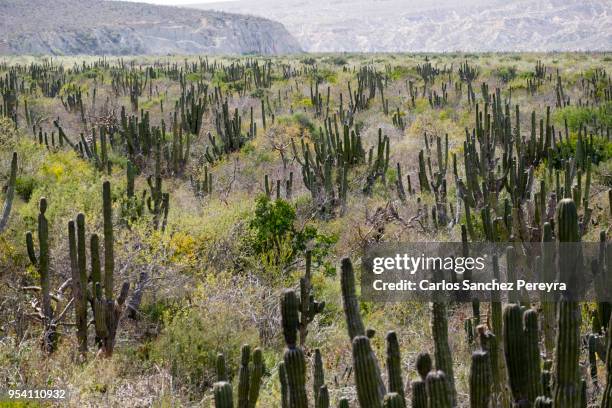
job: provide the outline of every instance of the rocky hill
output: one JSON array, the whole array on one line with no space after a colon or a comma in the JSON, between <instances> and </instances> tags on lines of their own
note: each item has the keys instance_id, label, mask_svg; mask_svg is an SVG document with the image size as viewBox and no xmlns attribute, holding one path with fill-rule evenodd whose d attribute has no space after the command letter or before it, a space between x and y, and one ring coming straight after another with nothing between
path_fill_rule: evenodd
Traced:
<instances>
[{"instance_id":1,"label":"rocky hill","mask_svg":"<svg viewBox=\"0 0 612 408\"><path fill-rule=\"evenodd\" d=\"M413 0L409 2L403 0L239 0L197 6L202 8L254 14L279 21L296 37L306 51L321 52L357 51L362 52L429 52L464 51L472 52L493 51L549 51L612 50L612 2L607 0Z\"/></svg>"},{"instance_id":2,"label":"rocky hill","mask_svg":"<svg viewBox=\"0 0 612 408\"><path fill-rule=\"evenodd\" d=\"M173 7L157 6L149 4L94 0L1 0L0 8L0 54L44 54L59 55L92 54L122 55L135 54L193 54L197 53L218 54L282 54L300 52L300 46L282 24L259 17Z\"/></svg>"}]
</instances>

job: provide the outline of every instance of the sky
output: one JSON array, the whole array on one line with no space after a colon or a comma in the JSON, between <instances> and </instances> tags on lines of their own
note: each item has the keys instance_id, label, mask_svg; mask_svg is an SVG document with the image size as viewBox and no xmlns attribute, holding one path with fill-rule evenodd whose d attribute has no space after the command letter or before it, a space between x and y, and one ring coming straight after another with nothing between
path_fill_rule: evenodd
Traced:
<instances>
[{"instance_id":1,"label":"sky","mask_svg":"<svg viewBox=\"0 0 612 408\"><path fill-rule=\"evenodd\" d=\"M210 3L224 1L229 1L227 0L123 0L126 1L133 1L149 3L153 4L166 5L176 5L197 4Z\"/></svg>"}]
</instances>

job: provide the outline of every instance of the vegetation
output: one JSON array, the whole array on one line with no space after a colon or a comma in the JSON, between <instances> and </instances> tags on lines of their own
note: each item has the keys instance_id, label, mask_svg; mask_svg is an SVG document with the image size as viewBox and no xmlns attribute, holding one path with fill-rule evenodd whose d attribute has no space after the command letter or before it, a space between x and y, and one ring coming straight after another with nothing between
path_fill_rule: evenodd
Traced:
<instances>
[{"instance_id":1,"label":"vegetation","mask_svg":"<svg viewBox=\"0 0 612 408\"><path fill-rule=\"evenodd\" d=\"M511 243L494 261L496 277L500 275L500 262L510 277L527 268L577 283L579 266L567 261L574 255L545 245L532 254L521 243L600 242L600 251L589 267L604 289L609 288L610 248L607 238L612 214L611 69L608 54L488 55L357 55L296 57L71 59L17 58L0 61L0 186L0 285L0 388L69 388L70 405L148 406L281 407L558 407L611 406L610 303L579 303L570 296L531 302L517 296L483 302L462 295L452 301L388 303L365 302L360 298L358 265L373 244L415 241Z\"/></svg>"}]
</instances>

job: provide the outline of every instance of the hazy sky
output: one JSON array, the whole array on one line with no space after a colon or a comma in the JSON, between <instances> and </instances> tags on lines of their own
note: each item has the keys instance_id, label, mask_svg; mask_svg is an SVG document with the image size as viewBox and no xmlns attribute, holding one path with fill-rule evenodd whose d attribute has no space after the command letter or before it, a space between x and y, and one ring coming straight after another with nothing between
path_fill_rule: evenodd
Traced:
<instances>
[{"instance_id":1,"label":"hazy sky","mask_svg":"<svg viewBox=\"0 0 612 408\"><path fill-rule=\"evenodd\" d=\"M133 1L149 3L155 4L166 5L175 5L196 4L209 3L223 1L229 1L227 0L123 0L126 1Z\"/></svg>"}]
</instances>

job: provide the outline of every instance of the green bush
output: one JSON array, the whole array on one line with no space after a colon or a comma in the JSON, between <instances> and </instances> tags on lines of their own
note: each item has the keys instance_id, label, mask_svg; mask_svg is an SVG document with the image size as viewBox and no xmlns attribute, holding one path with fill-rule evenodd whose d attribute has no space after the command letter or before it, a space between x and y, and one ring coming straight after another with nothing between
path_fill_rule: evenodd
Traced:
<instances>
[{"instance_id":1,"label":"green bush","mask_svg":"<svg viewBox=\"0 0 612 408\"><path fill-rule=\"evenodd\" d=\"M564 108L556 110L553 116L554 120L563 127L566 120L570 130L574 131L578 131L580 127L593 122L596 117L596 113L591 108L574 106L568 106Z\"/></svg>"},{"instance_id":2,"label":"green bush","mask_svg":"<svg viewBox=\"0 0 612 408\"><path fill-rule=\"evenodd\" d=\"M303 252L308 248L312 250L315 260L321 260L327 255L331 246L336 242L336 238L319 233L316 227L307 224L300 230L295 228L296 212L293 206L285 200L279 199L274 201L262 194L256 201L255 213L249 224L251 235L248 240L248 244L254 254L266 256L273 259L273 264L278 265L282 264L287 265L294 261L298 254Z\"/></svg>"}]
</instances>

